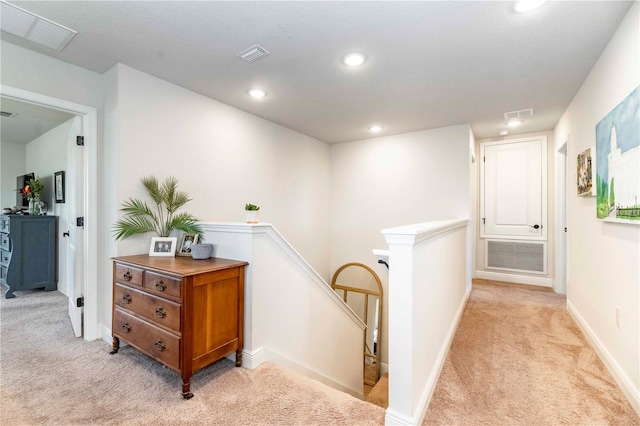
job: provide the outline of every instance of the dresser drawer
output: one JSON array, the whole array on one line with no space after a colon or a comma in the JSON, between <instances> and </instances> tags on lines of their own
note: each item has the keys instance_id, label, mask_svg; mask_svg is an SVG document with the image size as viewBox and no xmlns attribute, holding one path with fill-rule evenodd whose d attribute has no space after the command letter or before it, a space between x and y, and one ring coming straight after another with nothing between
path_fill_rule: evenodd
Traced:
<instances>
[{"instance_id":1,"label":"dresser drawer","mask_svg":"<svg viewBox=\"0 0 640 426\"><path fill-rule=\"evenodd\" d=\"M0 234L0 249L4 250L9 251L11 250L10 245L10 239L8 235L4 234Z\"/></svg>"},{"instance_id":2,"label":"dresser drawer","mask_svg":"<svg viewBox=\"0 0 640 426\"><path fill-rule=\"evenodd\" d=\"M0 216L0 232L9 233L10 231L10 218L6 216L2 216L1 218Z\"/></svg>"},{"instance_id":3,"label":"dresser drawer","mask_svg":"<svg viewBox=\"0 0 640 426\"><path fill-rule=\"evenodd\" d=\"M176 331L180 332L180 312L181 306L174 302L154 296L127 286L116 284L114 294L114 301L116 305L133 312L150 320L158 324Z\"/></svg>"},{"instance_id":4,"label":"dresser drawer","mask_svg":"<svg viewBox=\"0 0 640 426\"><path fill-rule=\"evenodd\" d=\"M164 297L170 297L179 300L181 297L180 280L175 278L159 274L153 272L145 271L144 274L144 288L149 291Z\"/></svg>"},{"instance_id":5,"label":"dresser drawer","mask_svg":"<svg viewBox=\"0 0 640 426\"><path fill-rule=\"evenodd\" d=\"M9 265L11 257L11 252L3 250L1 250L0 253L0 265L7 267Z\"/></svg>"},{"instance_id":6,"label":"dresser drawer","mask_svg":"<svg viewBox=\"0 0 640 426\"><path fill-rule=\"evenodd\" d=\"M126 313L117 308L114 311L114 328L113 335L119 337L156 359L173 368L179 370L179 356L180 338L162 329Z\"/></svg>"},{"instance_id":7,"label":"dresser drawer","mask_svg":"<svg viewBox=\"0 0 640 426\"><path fill-rule=\"evenodd\" d=\"M142 281L143 274L143 270L125 265L120 264L116 264L115 269L115 274L114 281L120 282L142 286L143 280Z\"/></svg>"}]
</instances>

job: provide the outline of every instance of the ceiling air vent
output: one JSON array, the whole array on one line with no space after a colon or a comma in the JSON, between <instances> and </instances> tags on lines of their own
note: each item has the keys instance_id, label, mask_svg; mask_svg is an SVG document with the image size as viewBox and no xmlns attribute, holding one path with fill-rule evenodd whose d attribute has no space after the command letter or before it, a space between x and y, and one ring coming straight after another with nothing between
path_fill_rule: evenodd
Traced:
<instances>
[{"instance_id":1,"label":"ceiling air vent","mask_svg":"<svg viewBox=\"0 0 640 426\"><path fill-rule=\"evenodd\" d=\"M239 58L249 63L256 61L270 54L266 49L258 45L255 45L236 55Z\"/></svg>"},{"instance_id":2,"label":"ceiling air vent","mask_svg":"<svg viewBox=\"0 0 640 426\"><path fill-rule=\"evenodd\" d=\"M0 117L15 118L17 114L11 112L1 111L0 112Z\"/></svg>"},{"instance_id":3,"label":"ceiling air vent","mask_svg":"<svg viewBox=\"0 0 640 426\"><path fill-rule=\"evenodd\" d=\"M504 117L507 121L515 119L521 119L534 116L533 115L533 108L530 108L526 109L514 111L504 113Z\"/></svg>"}]
</instances>

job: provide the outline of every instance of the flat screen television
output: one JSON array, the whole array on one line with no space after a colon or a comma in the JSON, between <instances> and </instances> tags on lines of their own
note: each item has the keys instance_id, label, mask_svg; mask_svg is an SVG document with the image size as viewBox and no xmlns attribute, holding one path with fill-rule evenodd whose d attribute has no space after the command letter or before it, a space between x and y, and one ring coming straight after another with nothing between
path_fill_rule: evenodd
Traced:
<instances>
[{"instance_id":1,"label":"flat screen television","mask_svg":"<svg viewBox=\"0 0 640 426\"><path fill-rule=\"evenodd\" d=\"M21 190L27 185L28 185L30 180L35 178L35 173L28 173L17 177L17 185L16 206L21 209L29 207L29 200L23 195Z\"/></svg>"}]
</instances>

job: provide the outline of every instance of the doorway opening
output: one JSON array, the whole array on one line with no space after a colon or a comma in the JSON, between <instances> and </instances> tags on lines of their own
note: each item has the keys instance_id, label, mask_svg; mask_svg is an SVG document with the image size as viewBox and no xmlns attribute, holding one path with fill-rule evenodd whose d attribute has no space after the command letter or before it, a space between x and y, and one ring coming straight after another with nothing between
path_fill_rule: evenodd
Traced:
<instances>
[{"instance_id":1,"label":"doorway opening","mask_svg":"<svg viewBox=\"0 0 640 426\"><path fill-rule=\"evenodd\" d=\"M97 271L97 141L97 112L96 108L91 107L5 85L1 85L0 90L0 95L5 98L66 112L80 117L84 139L84 146L82 155L83 193L83 200L79 210L83 215L84 231L81 238L83 269L80 277L84 308L84 314L83 335L85 340L94 340L100 337L98 322ZM70 300L70 310L72 303L76 304L76 300Z\"/></svg>"}]
</instances>

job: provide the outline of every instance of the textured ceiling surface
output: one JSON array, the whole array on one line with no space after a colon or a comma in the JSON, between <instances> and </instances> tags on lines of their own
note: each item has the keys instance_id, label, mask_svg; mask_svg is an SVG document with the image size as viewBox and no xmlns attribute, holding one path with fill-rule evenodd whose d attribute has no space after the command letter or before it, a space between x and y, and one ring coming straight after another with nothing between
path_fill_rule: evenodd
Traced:
<instances>
[{"instance_id":1,"label":"textured ceiling surface","mask_svg":"<svg viewBox=\"0 0 640 426\"><path fill-rule=\"evenodd\" d=\"M37 46L2 32L3 39L101 73L119 62L329 143L335 143L470 122L476 138L494 137L504 127L504 112L533 107L535 114L517 132L553 129L629 8L632 2L602 1L553 1L528 14L514 14L511 1L341 2L237 2L78 1L66 2L16 1L12 3L79 32L62 53ZM257 43L271 52L269 56L248 65L235 55ZM368 61L358 69L349 69L341 63L342 56L353 51L366 53ZM245 93L254 86L265 89L269 96L257 102ZM375 122L385 127L382 133L373 136L367 128Z\"/></svg>"},{"instance_id":2,"label":"textured ceiling surface","mask_svg":"<svg viewBox=\"0 0 640 426\"><path fill-rule=\"evenodd\" d=\"M0 141L15 144L25 144L48 132L50 130L71 119L73 115L65 112L11 99L0 97L0 110L4 112L8 112L12 113L12 117L0 116Z\"/></svg>"}]
</instances>

